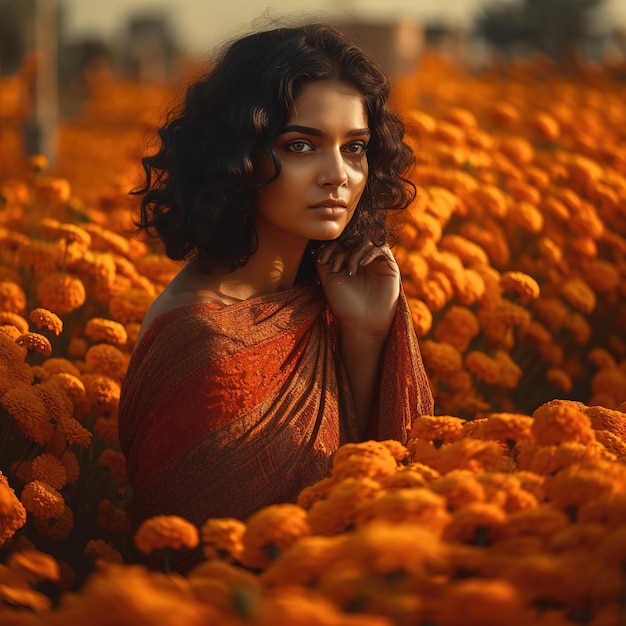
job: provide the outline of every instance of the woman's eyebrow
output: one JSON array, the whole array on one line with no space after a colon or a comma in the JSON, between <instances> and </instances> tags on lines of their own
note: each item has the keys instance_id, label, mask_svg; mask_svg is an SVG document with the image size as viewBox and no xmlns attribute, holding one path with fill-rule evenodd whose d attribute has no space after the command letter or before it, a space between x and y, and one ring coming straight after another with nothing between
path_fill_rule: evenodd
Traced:
<instances>
[{"instance_id":1,"label":"woman's eyebrow","mask_svg":"<svg viewBox=\"0 0 626 626\"><path fill-rule=\"evenodd\" d=\"M325 132L316 128L299 125L288 125L281 130L278 134L285 134L291 132L297 132L310 135L321 137L325 136ZM362 128L360 129L356 129L349 131L346 135L347 137L371 135L369 128Z\"/></svg>"}]
</instances>

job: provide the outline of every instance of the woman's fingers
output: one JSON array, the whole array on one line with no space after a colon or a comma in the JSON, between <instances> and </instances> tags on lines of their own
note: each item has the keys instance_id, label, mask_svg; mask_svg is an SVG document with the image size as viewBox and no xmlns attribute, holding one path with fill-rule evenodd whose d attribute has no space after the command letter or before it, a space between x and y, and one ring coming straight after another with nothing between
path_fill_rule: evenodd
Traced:
<instances>
[{"instance_id":1,"label":"woman's fingers","mask_svg":"<svg viewBox=\"0 0 626 626\"><path fill-rule=\"evenodd\" d=\"M349 254L338 250L336 244L325 245L318 254L318 262L323 264L328 263L330 273L337 274L345 271L349 276L357 273L359 268L367 265L378 259L386 262L390 269L396 268L396 263L392 253L389 247L385 245L380 247L376 246L371 242L367 242L355 251Z\"/></svg>"}]
</instances>

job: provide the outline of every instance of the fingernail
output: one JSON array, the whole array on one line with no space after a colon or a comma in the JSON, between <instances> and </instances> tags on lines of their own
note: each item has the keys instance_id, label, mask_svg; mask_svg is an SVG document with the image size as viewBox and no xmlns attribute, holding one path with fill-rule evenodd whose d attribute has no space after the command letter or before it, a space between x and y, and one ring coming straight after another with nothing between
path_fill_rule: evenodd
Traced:
<instances>
[{"instance_id":1,"label":"fingernail","mask_svg":"<svg viewBox=\"0 0 626 626\"><path fill-rule=\"evenodd\" d=\"M353 272L352 273L352 269L350 266L347 271L348 276L352 276Z\"/></svg>"},{"instance_id":2,"label":"fingernail","mask_svg":"<svg viewBox=\"0 0 626 626\"><path fill-rule=\"evenodd\" d=\"M324 253L324 249L323 248L319 250L317 256L317 261L320 262L322 261Z\"/></svg>"}]
</instances>

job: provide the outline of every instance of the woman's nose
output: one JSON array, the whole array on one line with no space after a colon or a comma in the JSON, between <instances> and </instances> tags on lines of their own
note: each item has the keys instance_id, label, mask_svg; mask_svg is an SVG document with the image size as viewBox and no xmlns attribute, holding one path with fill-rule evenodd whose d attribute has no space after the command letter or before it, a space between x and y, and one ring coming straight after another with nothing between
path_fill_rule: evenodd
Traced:
<instances>
[{"instance_id":1,"label":"woman's nose","mask_svg":"<svg viewBox=\"0 0 626 626\"><path fill-rule=\"evenodd\" d=\"M322 161L322 166L318 180L319 184L323 186L340 186L346 183L348 179L346 168L342 152L339 150L331 150L325 155Z\"/></svg>"}]
</instances>

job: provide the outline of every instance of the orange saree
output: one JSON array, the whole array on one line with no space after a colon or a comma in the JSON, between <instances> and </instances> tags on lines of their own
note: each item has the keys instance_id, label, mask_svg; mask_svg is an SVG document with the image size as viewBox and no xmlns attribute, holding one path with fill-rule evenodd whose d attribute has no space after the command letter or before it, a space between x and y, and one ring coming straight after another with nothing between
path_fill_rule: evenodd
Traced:
<instances>
[{"instance_id":1,"label":"orange saree","mask_svg":"<svg viewBox=\"0 0 626 626\"><path fill-rule=\"evenodd\" d=\"M119 414L120 440L133 490L132 524L136 527L143 519L160 514L177 514L200 526L208 517L234 517L244 520L257 510L272 503L293 502L302 489L327 475L332 455L341 444L358 439L351 394L337 347L336 325L319 285L305 285L231 305L198 304L175 309L155 319L135 349L123 386ZM432 399L406 302L402 297L381 364L381 380L368 438L405 440L413 418L432 413ZM202 556L197 554L180 554L173 568L186 569Z\"/></svg>"}]
</instances>

